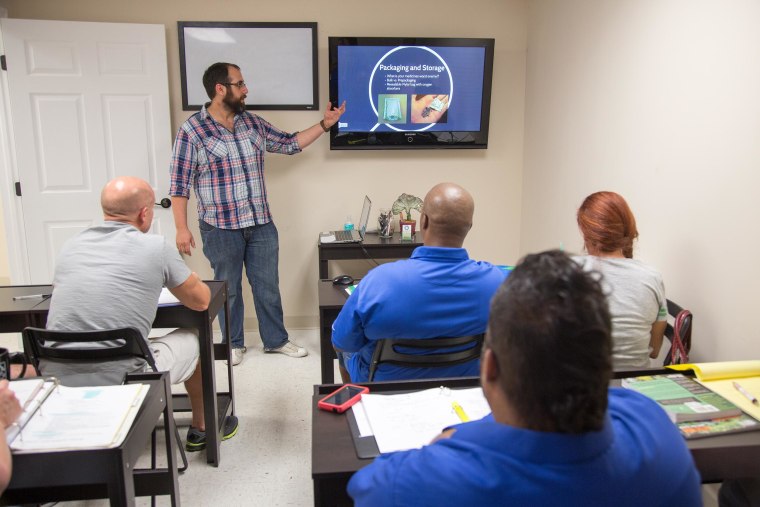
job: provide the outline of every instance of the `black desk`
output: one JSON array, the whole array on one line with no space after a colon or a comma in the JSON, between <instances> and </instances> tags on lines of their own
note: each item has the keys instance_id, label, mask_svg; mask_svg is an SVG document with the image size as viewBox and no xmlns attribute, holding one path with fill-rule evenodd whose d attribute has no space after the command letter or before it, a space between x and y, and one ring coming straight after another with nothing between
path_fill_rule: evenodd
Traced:
<instances>
[{"instance_id":1,"label":"black desk","mask_svg":"<svg viewBox=\"0 0 760 507\"><path fill-rule=\"evenodd\" d=\"M318 285L319 317L320 323L320 353L321 375L321 383L326 384L334 383L334 361L337 357L331 342L331 328L346 300L348 295L345 291L345 286L333 285L331 280L319 280Z\"/></svg>"},{"instance_id":2,"label":"black desk","mask_svg":"<svg viewBox=\"0 0 760 507\"><path fill-rule=\"evenodd\" d=\"M335 390L339 385L315 385L312 399L312 476L314 484L315 506L332 506L353 505L345 490L352 474L370 463L372 459L361 459L357 457L345 414L335 414L317 409L317 400ZM720 481L724 479L760 476L760 431L755 431L686 441L704 483ZM372 393L394 393L414 391L436 387L443 385L455 388L473 387L479 385L479 379L475 377L469 378L367 383Z\"/></svg>"},{"instance_id":3,"label":"black desk","mask_svg":"<svg viewBox=\"0 0 760 507\"><path fill-rule=\"evenodd\" d=\"M20 332L26 327L44 327L49 305L49 299L31 299L12 301L14 296L46 294L51 294L52 290L51 285L29 285L25 286L0 286L0 333L7 333Z\"/></svg>"},{"instance_id":4,"label":"black desk","mask_svg":"<svg viewBox=\"0 0 760 507\"><path fill-rule=\"evenodd\" d=\"M163 328L180 327L197 329L199 334L200 362L203 381L204 415L206 424L207 444L206 450L208 463L218 467L220 458L221 430L224 419L228 413L234 414L234 390L232 364L229 360L231 353L229 342L214 344L212 324L221 309L226 313L226 323L230 322L226 281L206 281L210 288L211 298L208 309L204 311L194 311L182 305L159 307L152 327ZM30 286L0 286L0 332L21 332L25 326L44 327L49 307L49 298L44 299L12 301L12 297L27 294L48 294L52 292L50 285L32 285ZM226 360L229 385L229 392L216 392L214 360ZM173 396L175 411L190 411L189 399L186 394L177 394Z\"/></svg>"},{"instance_id":5,"label":"black desk","mask_svg":"<svg viewBox=\"0 0 760 507\"><path fill-rule=\"evenodd\" d=\"M367 233L362 243L318 243L319 259L319 279L328 279L328 261L333 260L359 260L367 258L378 259L400 259L409 258L415 248L422 245L422 234L418 231L411 241L401 241L399 232L395 234L390 238L382 238L376 233Z\"/></svg>"},{"instance_id":6,"label":"black desk","mask_svg":"<svg viewBox=\"0 0 760 507\"><path fill-rule=\"evenodd\" d=\"M141 382L150 384L150 388L131 428L121 446L109 449L81 450L74 451L13 453L13 471L10 484L0 499L0 505L11 505L100 498L109 498L111 506L134 506L135 496L158 495L171 495L171 505L180 506L175 455L176 445L171 406L171 389L167 372L128 375L127 382ZM164 432L166 440L167 468L134 470L134 467L162 414L164 415Z\"/></svg>"}]
</instances>

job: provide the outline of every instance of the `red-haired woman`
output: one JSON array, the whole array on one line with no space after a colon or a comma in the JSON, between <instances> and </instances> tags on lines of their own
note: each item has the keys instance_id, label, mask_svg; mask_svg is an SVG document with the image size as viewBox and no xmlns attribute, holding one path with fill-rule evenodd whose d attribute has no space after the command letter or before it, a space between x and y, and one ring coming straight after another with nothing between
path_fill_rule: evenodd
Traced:
<instances>
[{"instance_id":1,"label":"red-haired woman","mask_svg":"<svg viewBox=\"0 0 760 507\"><path fill-rule=\"evenodd\" d=\"M613 328L613 364L616 369L631 367L646 367L650 365L649 359L657 357L661 348L667 317L667 310L664 286L660 273L655 269L633 258L633 242L638 236L635 219L626 201L617 193L605 191L591 194L584 200L577 213L577 221L584 240L584 245L588 255L577 257L585 269L599 271L603 276L603 285L607 293Z\"/></svg>"}]
</instances>

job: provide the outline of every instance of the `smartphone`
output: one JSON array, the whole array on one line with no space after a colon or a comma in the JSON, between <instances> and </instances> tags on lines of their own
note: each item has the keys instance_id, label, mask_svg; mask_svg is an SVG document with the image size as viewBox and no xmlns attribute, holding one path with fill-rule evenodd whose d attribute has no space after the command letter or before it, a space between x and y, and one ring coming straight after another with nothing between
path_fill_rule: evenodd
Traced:
<instances>
[{"instance_id":1,"label":"smartphone","mask_svg":"<svg viewBox=\"0 0 760 507\"><path fill-rule=\"evenodd\" d=\"M369 392L370 388L351 384L346 384L335 391L318 401L318 408L336 413L343 413L349 408L361 399L362 394Z\"/></svg>"}]
</instances>

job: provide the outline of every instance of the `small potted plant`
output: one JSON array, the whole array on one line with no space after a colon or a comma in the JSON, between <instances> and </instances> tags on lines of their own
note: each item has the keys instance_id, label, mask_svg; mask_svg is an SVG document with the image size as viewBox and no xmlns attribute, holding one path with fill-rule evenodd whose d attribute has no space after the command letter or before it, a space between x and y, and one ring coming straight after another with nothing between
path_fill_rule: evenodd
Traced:
<instances>
[{"instance_id":1,"label":"small potted plant","mask_svg":"<svg viewBox=\"0 0 760 507\"><path fill-rule=\"evenodd\" d=\"M411 225L411 232L413 236L416 231L416 220L412 218L411 212L413 209L421 213L423 205L423 201L418 197L404 193L402 193L393 204L392 209L392 214L400 214L399 227L403 230L403 225Z\"/></svg>"}]
</instances>

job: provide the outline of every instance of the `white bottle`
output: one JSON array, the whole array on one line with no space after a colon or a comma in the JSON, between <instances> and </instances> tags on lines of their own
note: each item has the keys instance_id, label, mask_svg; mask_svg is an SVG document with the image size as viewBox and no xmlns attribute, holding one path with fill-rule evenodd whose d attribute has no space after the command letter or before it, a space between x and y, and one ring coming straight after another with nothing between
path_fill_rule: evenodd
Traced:
<instances>
[{"instance_id":1,"label":"white bottle","mask_svg":"<svg viewBox=\"0 0 760 507\"><path fill-rule=\"evenodd\" d=\"M354 228L354 224L353 224L351 216L347 216L346 221L344 224L344 230L353 230Z\"/></svg>"}]
</instances>

